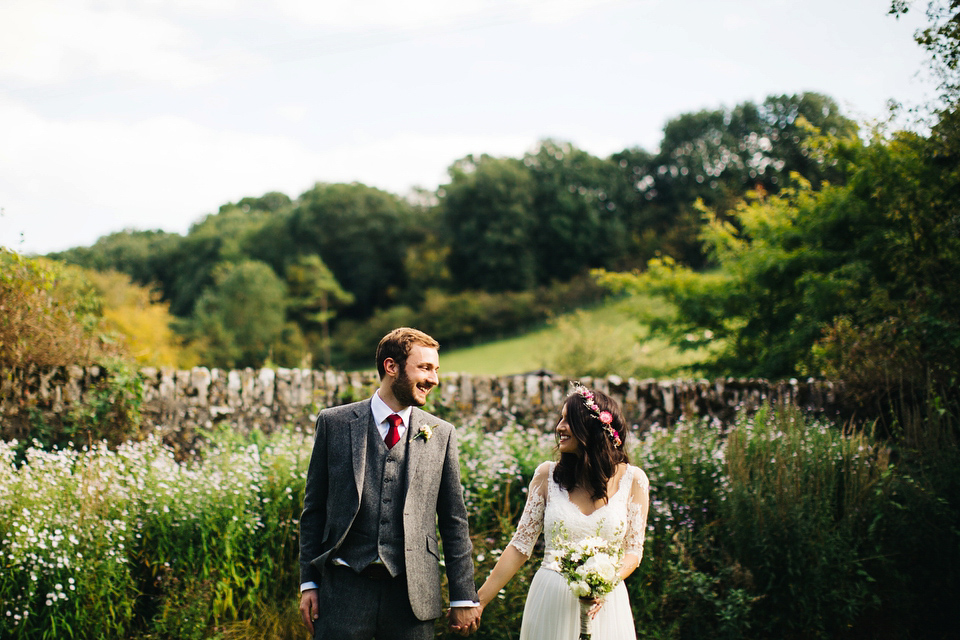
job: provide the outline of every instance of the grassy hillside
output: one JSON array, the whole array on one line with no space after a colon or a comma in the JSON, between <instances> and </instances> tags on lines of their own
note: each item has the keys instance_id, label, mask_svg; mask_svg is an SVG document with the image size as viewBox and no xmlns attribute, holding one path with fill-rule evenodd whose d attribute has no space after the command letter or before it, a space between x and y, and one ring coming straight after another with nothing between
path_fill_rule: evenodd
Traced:
<instances>
[{"instance_id":1,"label":"grassy hillside","mask_svg":"<svg viewBox=\"0 0 960 640\"><path fill-rule=\"evenodd\" d=\"M480 375L508 375L543 369L570 376L600 376L614 374L625 377L648 378L666 378L697 375L697 364L707 356L704 350L682 352L659 339L650 337L649 325L641 318L668 317L673 311L664 300L647 297L633 297L609 301L599 306L559 316L542 328L523 335L465 348L441 351L441 367L444 372L459 372Z\"/></svg>"}]
</instances>

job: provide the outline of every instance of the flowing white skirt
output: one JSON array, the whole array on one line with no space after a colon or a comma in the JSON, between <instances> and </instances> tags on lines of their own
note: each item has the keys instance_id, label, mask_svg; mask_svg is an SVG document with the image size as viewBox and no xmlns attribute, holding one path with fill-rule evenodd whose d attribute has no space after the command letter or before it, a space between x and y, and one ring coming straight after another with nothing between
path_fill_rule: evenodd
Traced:
<instances>
[{"instance_id":1,"label":"flowing white skirt","mask_svg":"<svg viewBox=\"0 0 960 640\"><path fill-rule=\"evenodd\" d=\"M540 568L533 578L525 605L519 640L577 640L580 630L580 610L578 598L574 596L563 576L551 570ZM635 626L625 585L621 582L605 599L603 606L591 623L592 640L636 640Z\"/></svg>"}]
</instances>

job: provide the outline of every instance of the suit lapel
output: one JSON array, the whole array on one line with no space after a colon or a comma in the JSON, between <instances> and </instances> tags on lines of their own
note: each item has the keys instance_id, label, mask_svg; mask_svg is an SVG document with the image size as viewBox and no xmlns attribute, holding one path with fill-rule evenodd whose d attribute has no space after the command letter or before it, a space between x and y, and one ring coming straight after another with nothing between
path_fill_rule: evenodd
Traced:
<instances>
[{"instance_id":1,"label":"suit lapel","mask_svg":"<svg viewBox=\"0 0 960 640\"><path fill-rule=\"evenodd\" d=\"M353 469L358 497L362 495L365 470L367 438L371 422L373 419L369 401L359 408L349 428L350 434Z\"/></svg>"},{"instance_id":2,"label":"suit lapel","mask_svg":"<svg viewBox=\"0 0 960 640\"><path fill-rule=\"evenodd\" d=\"M422 459L426 456L427 450L427 440L422 436L418 436L420 427L424 425L424 420L425 414L415 407L411 413L408 437L408 441L406 473L406 480L407 494L410 495L412 488L416 486L413 482L419 465Z\"/></svg>"}]
</instances>

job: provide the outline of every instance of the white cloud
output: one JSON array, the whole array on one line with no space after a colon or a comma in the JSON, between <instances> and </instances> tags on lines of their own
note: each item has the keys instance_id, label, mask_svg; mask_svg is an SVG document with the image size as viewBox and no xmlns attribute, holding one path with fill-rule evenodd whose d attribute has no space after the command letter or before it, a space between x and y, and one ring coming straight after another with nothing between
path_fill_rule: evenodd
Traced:
<instances>
[{"instance_id":1,"label":"white cloud","mask_svg":"<svg viewBox=\"0 0 960 640\"><path fill-rule=\"evenodd\" d=\"M225 63L223 53L218 57L209 52L200 54L201 43L191 32L157 13L135 6L124 6L114 3L63 2L55 0L6 0L0 9L0 76L36 83L48 84L96 75L118 75L157 81L176 86L189 86L209 79L221 71Z\"/></svg>"},{"instance_id":2,"label":"white cloud","mask_svg":"<svg viewBox=\"0 0 960 640\"><path fill-rule=\"evenodd\" d=\"M221 76L225 71L247 67L264 60L249 47L257 45L240 36L228 49L219 41L205 40L185 18L198 18L215 21L269 20L323 28L334 31L383 36L411 30L480 27L493 24L528 21L554 23L572 20L583 13L619 0L427 0L359 0L351 2L317 2L313 0L206 0L199 2L184 0L4 0L0 8L0 76L36 84L49 84L98 76L137 78L177 87L191 87ZM276 40L269 48L282 48L290 43Z\"/></svg>"},{"instance_id":3,"label":"white cloud","mask_svg":"<svg viewBox=\"0 0 960 640\"><path fill-rule=\"evenodd\" d=\"M337 149L320 157L318 179L330 182L344 182L357 181L402 195L415 186L431 189L446 181L446 170L454 161L468 154L480 155L484 153L496 156L520 156L536 142L534 135L501 135L497 136L429 134L403 132L384 138L368 139Z\"/></svg>"},{"instance_id":4,"label":"white cloud","mask_svg":"<svg viewBox=\"0 0 960 640\"><path fill-rule=\"evenodd\" d=\"M396 28L402 29L428 27L454 23L462 23L480 25L487 21L532 19L539 22L557 22L569 20L595 7L611 4L612 0L458 0L454 2L447 0L407 0L401 3L394 0L356 0L352 2L317 2L313 0L277 0L274 6L288 15L315 25L321 25L339 29Z\"/></svg>"},{"instance_id":5,"label":"white cloud","mask_svg":"<svg viewBox=\"0 0 960 640\"><path fill-rule=\"evenodd\" d=\"M16 105L0 103L0 139L5 140L0 152L0 202L7 218L0 229L0 244L16 245L23 230L26 248L88 244L103 234L126 227L159 228L182 232L204 212L213 211L225 201L273 190L289 191L310 182L317 158L294 141L276 137L208 129L178 117L153 117L133 124L87 120L70 122L46 120Z\"/></svg>"},{"instance_id":6,"label":"white cloud","mask_svg":"<svg viewBox=\"0 0 960 640\"><path fill-rule=\"evenodd\" d=\"M286 121L294 123L300 123L304 121L309 113L309 109L306 105L299 103L285 104L278 105L275 109L276 114L281 118Z\"/></svg>"},{"instance_id":7,"label":"white cloud","mask_svg":"<svg viewBox=\"0 0 960 640\"><path fill-rule=\"evenodd\" d=\"M315 182L360 182L400 194L417 184L432 189L445 179L445 170L454 160L468 153L519 156L536 141L532 136L483 136L401 133L385 138L362 138L341 147L314 151L289 138L211 129L178 117L154 117L133 123L97 121L57 121L38 116L19 104L0 102L0 206L5 210L0 222L0 245L41 252L92 244L99 236L125 228L152 229L185 232L191 223L227 202L277 189L295 198Z\"/></svg>"}]
</instances>

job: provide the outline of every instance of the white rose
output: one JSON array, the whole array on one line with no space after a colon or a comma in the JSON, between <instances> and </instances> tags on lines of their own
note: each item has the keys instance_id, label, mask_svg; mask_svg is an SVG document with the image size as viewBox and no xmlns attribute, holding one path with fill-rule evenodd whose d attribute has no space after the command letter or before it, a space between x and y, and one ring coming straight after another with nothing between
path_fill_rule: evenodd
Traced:
<instances>
[{"instance_id":1,"label":"white rose","mask_svg":"<svg viewBox=\"0 0 960 640\"><path fill-rule=\"evenodd\" d=\"M589 596L591 591L590 586L584 581L578 581L570 584L572 590L575 596L581 598Z\"/></svg>"},{"instance_id":2,"label":"white rose","mask_svg":"<svg viewBox=\"0 0 960 640\"><path fill-rule=\"evenodd\" d=\"M605 554L600 554L591 558L582 566L589 572L600 577L605 583L612 584L616 578L617 574L617 569L610 557Z\"/></svg>"}]
</instances>

